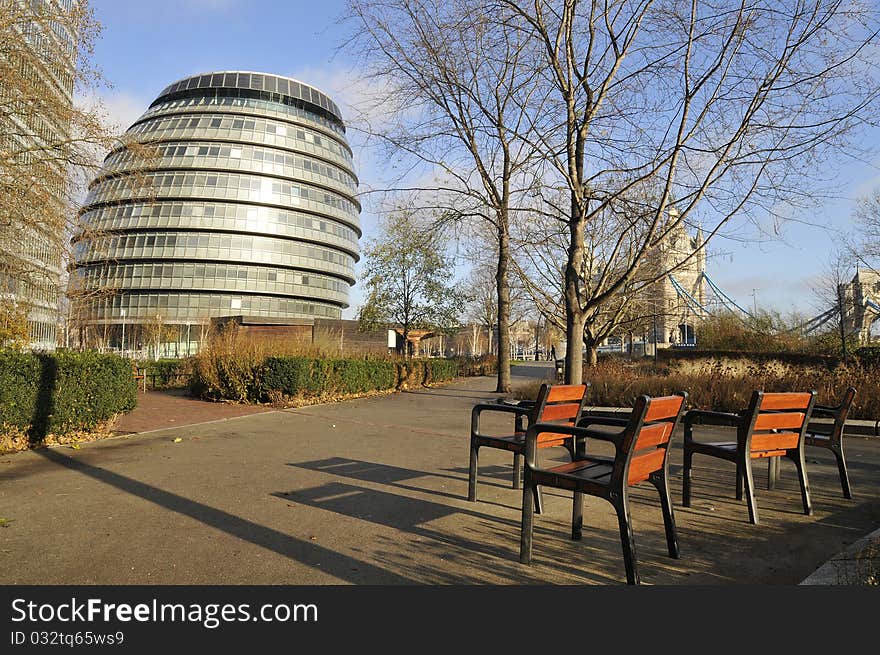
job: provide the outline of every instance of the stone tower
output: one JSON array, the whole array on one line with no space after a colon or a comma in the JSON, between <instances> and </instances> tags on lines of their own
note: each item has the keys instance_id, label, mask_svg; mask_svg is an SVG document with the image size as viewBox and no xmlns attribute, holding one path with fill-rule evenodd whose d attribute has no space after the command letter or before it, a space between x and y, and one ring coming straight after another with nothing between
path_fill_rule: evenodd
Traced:
<instances>
[{"instance_id":1,"label":"stone tower","mask_svg":"<svg viewBox=\"0 0 880 655\"><path fill-rule=\"evenodd\" d=\"M857 333L859 342L863 344L869 343L872 324L880 317L880 272L859 269L856 273L851 282L843 285L844 324L847 334Z\"/></svg>"},{"instance_id":2,"label":"stone tower","mask_svg":"<svg viewBox=\"0 0 880 655\"><path fill-rule=\"evenodd\" d=\"M702 230L698 228L694 237L689 234L684 224L680 222L670 233L666 239L650 256L650 268L657 272L668 272L659 281L652 285L645 300L646 308L652 315L651 323L648 327L648 342L653 343L653 316L656 315L656 341L658 348L669 347L674 344L694 344L696 324L705 313L701 308L705 306L706 296L703 276L706 260ZM669 210L670 221L677 220L678 212L673 208ZM682 292L689 294L694 300L686 299Z\"/></svg>"}]
</instances>

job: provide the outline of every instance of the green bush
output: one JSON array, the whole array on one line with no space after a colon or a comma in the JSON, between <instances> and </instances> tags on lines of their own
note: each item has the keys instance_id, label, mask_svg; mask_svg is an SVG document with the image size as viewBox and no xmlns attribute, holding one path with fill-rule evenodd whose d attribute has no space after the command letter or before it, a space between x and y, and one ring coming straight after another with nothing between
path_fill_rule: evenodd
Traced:
<instances>
[{"instance_id":1,"label":"green bush","mask_svg":"<svg viewBox=\"0 0 880 655\"><path fill-rule=\"evenodd\" d=\"M0 432L14 432L26 434L29 446L38 445L51 435L59 436L75 432L92 430L120 413L132 410L137 405L137 388L132 372L132 361L120 357L90 352L77 352L35 353L0 350Z\"/></svg>"},{"instance_id":2,"label":"green bush","mask_svg":"<svg viewBox=\"0 0 880 655\"><path fill-rule=\"evenodd\" d=\"M457 376L459 367L457 361L450 359L431 359L426 361L427 374L426 378L429 383L442 382L448 381L453 379Z\"/></svg>"},{"instance_id":3,"label":"green bush","mask_svg":"<svg viewBox=\"0 0 880 655\"><path fill-rule=\"evenodd\" d=\"M194 360L190 389L193 394L203 398L244 402L274 402L293 397L312 398L326 396L359 394L377 391L417 387L427 384L446 382L462 374L462 360L450 359L415 360L362 358L334 359L300 356L269 356L259 361L249 356L237 357L225 353L209 356L203 353Z\"/></svg>"},{"instance_id":4,"label":"green bush","mask_svg":"<svg viewBox=\"0 0 880 655\"><path fill-rule=\"evenodd\" d=\"M397 383L397 373L395 363L389 360L367 359L323 359L293 356L295 357L268 357L262 365L260 390L259 397L253 399L265 401L272 398L273 393L279 393L285 396L317 396L325 394L356 394L379 390L394 389Z\"/></svg>"},{"instance_id":5,"label":"green bush","mask_svg":"<svg viewBox=\"0 0 880 655\"><path fill-rule=\"evenodd\" d=\"M146 360L138 362L138 366L147 373L147 382L149 387L154 389L173 388L182 388L187 386L192 373L193 363L193 357L181 359Z\"/></svg>"}]
</instances>

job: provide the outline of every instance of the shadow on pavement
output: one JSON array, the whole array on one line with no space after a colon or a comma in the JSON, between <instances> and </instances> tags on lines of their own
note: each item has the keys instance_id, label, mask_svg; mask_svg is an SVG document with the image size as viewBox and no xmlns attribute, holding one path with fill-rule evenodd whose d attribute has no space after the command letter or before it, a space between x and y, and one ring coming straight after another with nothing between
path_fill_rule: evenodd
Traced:
<instances>
[{"instance_id":1,"label":"shadow on pavement","mask_svg":"<svg viewBox=\"0 0 880 655\"><path fill-rule=\"evenodd\" d=\"M90 477L127 493L132 494L166 509L191 518L238 538L300 562L354 583L362 582L364 572L376 583L391 584L413 584L413 581L386 570L375 567L365 562L353 559L313 543L301 540L274 529L266 527L209 506L101 468L92 466L64 455L56 450L43 449L35 452L63 467ZM351 574L354 567L360 570L356 577Z\"/></svg>"}]
</instances>

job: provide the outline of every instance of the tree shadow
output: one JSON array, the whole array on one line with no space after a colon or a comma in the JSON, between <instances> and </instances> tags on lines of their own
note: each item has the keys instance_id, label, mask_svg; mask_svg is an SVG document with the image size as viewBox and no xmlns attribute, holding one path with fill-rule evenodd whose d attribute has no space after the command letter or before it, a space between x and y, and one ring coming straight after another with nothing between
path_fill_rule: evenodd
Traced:
<instances>
[{"instance_id":1,"label":"tree shadow","mask_svg":"<svg viewBox=\"0 0 880 655\"><path fill-rule=\"evenodd\" d=\"M365 521L397 531L400 536L376 535L369 558L380 561L389 568L433 584L546 584L549 578L569 583L608 584L620 581L612 572L623 565L613 554L619 552L619 542L606 535L588 534L590 558L580 558L558 524L547 522L537 527L536 534L542 537L545 557L549 552L550 565L524 566L519 563L519 521L434 502L340 482L329 482L320 486L272 494L290 503L299 504L361 521ZM463 515L476 520L461 524L458 518Z\"/></svg>"},{"instance_id":2,"label":"tree shadow","mask_svg":"<svg viewBox=\"0 0 880 655\"><path fill-rule=\"evenodd\" d=\"M49 433L51 419L55 411L55 399L58 371L55 359L44 354L37 354L40 367L40 371L36 401L28 434L28 443L32 447L42 444Z\"/></svg>"},{"instance_id":3,"label":"tree shadow","mask_svg":"<svg viewBox=\"0 0 880 655\"><path fill-rule=\"evenodd\" d=\"M412 580L393 572L347 556L309 541L302 540L275 529L261 525L235 515L139 481L71 458L54 449L42 449L35 452L59 465L92 478L120 490L235 537L349 582L359 584L366 582L374 584L414 584Z\"/></svg>"}]
</instances>

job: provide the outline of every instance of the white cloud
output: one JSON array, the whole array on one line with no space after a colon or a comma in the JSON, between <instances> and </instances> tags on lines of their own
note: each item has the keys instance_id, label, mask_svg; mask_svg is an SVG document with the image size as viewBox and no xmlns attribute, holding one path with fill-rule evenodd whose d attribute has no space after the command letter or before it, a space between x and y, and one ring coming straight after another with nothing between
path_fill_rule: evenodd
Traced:
<instances>
[{"instance_id":1,"label":"white cloud","mask_svg":"<svg viewBox=\"0 0 880 655\"><path fill-rule=\"evenodd\" d=\"M95 91L86 96L76 98L75 103L97 112L102 118L105 126L115 134L122 134L142 115L149 105L149 101L125 92L118 92L111 89Z\"/></svg>"}]
</instances>

